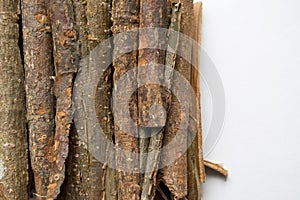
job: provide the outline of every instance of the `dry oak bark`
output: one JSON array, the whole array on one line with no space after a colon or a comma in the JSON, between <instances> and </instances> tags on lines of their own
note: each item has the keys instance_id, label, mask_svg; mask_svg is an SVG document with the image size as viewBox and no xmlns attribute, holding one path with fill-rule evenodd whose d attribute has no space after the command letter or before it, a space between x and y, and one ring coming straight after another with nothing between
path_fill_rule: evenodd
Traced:
<instances>
[{"instance_id":1,"label":"dry oak bark","mask_svg":"<svg viewBox=\"0 0 300 200\"><path fill-rule=\"evenodd\" d=\"M0 112L0 167L1 171L0 176L0 198L4 200L25 200L29 198L28 191L28 150L25 113L25 100L24 77L24 72L21 58L20 49L18 45L19 39L19 25L18 23L20 19L20 1L10 0L5 0L0 2L0 43L1 47L0 56L0 101L1 99Z\"/></svg>"},{"instance_id":2,"label":"dry oak bark","mask_svg":"<svg viewBox=\"0 0 300 200\"><path fill-rule=\"evenodd\" d=\"M114 39L114 55L117 55L125 49L134 49L133 51L122 55L119 57L114 59L113 62L114 71L113 78L114 88L117 92L119 90L129 91L136 87L136 77L137 75L135 70L133 70L133 75L127 80L125 80L124 84L118 87L118 82L123 75L137 66L138 44L138 32L132 32L134 33L126 34ZM132 30L139 27L139 16L140 4L139 0L134 0L130 1L124 0L113 0L112 7L112 20L113 24L112 29L113 36L123 32ZM136 200L140 199L140 195L139 174L132 172L133 173L120 170L118 171L116 176L118 180L118 199L122 200L131 199ZM119 128L118 124L114 123L114 129L115 141L116 147L124 151L139 153L139 147L138 138L131 135L125 132ZM130 104L130 112L134 120L137 120L137 112L136 107L137 101L137 97L133 96L130 103L128 99L123 99L124 97L119 96L117 100L120 102L122 107ZM126 162L129 166L135 165L132 162L125 160L121 157L121 152L117 149L116 156L116 166L120 166ZM127 130L132 130L132 134L137 133L137 127L130 125L130 120L123 116L123 124ZM121 108L113 108L114 115L125 116ZM140 166L132 166L137 169Z\"/></svg>"},{"instance_id":3,"label":"dry oak bark","mask_svg":"<svg viewBox=\"0 0 300 200\"><path fill-rule=\"evenodd\" d=\"M60 192L60 188L65 178L65 162L68 155L69 141L69 136L72 120L72 94L73 80L78 66L77 62L78 56L75 50L76 46L77 34L74 24L73 2L67 0L50 0L49 5L53 42L53 51L55 70L55 76L54 93L56 97L55 133L54 140L54 145L52 151L52 165L47 194L47 199L55 199Z\"/></svg>"},{"instance_id":4,"label":"dry oak bark","mask_svg":"<svg viewBox=\"0 0 300 200\"><path fill-rule=\"evenodd\" d=\"M53 83L54 69L52 55L52 40L50 32L50 22L46 8L46 4L45 0L34 1L28 0L22 0L22 16L24 63L26 91L26 98L27 120L29 132L29 145L31 164L34 174L36 198L41 199L47 195L47 188L49 181L51 166L50 158L51 154L51 148L53 144L54 128L54 104Z\"/></svg>"}]
</instances>

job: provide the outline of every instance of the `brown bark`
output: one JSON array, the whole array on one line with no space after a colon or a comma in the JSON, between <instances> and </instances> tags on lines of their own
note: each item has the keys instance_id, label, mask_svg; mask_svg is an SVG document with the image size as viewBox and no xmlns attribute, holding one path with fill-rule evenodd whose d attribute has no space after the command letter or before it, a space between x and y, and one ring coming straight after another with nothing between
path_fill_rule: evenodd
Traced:
<instances>
[{"instance_id":1,"label":"brown bark","mask_svg":"<svg viewBox=\"0 0 300 200\"><path fill-rule=\"evenodd\" d=\"M125 48L134 49L134 51L124 54L113 61L114 71L113 79L115 90L122 89L120 90L129 91L136 86L136 72L123 84L119 87L121 88L116 87L120 78L130 70L134 69L137 65L137 57L138 37L137 32L120 36L118 39L114 37L114 55L118 55ZM114 0L112 7L112 16L113 24L112 31L114 35L126 31L139 27L139 0L128 1L126 0ZM122 200L131 199L136 200L140 198L139 174L120 170L117 172L118 186L118 199ZM124 151L133 152L138 153L139 150L138 145L138 138L134 137L123 131L117 126L119 125L115 123L114 127L115 141L117 147ZM137 120L137 113L136 109L137 100L135 95L130 102L122 96L116 96L117 100L125 107L127 104L131 104L131 111L134 120ZM126 163L130 166L132 166L132 162L122 159L120 150L117 150L116 161L116 166L120 166ZM122 122L124 126L126 126L127 130L132 130L132 133L137 133L137 128L130 125L130 119L124 117ZM125 116L121 108L113 108L114 112L114 115ZM133 169L138 167L140 166L133 166Z\"/></svg>"},{"instance_id":2,"label":"brown bark","mask_svg":"<svg viewBox=\"0 0 300 200\"><path fill-rule=\"evenodd\" d=\"M89 48L90 52L97 47L97 45L106 39L110 38L110 29L111 25L110 21L111 1L109 0L99 0L101 1L87 0L87 17ZM112 80L111 75L112 71L110 65L103 73L101 77L99 77L99 81L96 93L95 102L96 100L96 112L100 126L107 138L112 142L112 127L113 123L112 118L110 100L111 82ZM113 170L106 168L106 163L102 163L90 155L89 163L90 173L89 171L90 186L91 184L90 197L92 199L105 199L106 194L105 189L105 183L106 177L109 173L113 173ZM108 63L111 57L111 46L107 46L107 50L102 50L103 55L98 55L105 59L102 61ZM92 56L96 54L90 54L88 62L92 64L98 59ZM106 152L101 152L101 154L106 154ZM110 195L109 191L106 195ZM114 179L110 180L114 182ZM115 185L112 182L111 185Z\"/></svg>"},{"instance_id":3,"label":"brown bark","mask_svg":"<svg viewBox=\"0 0 300 200\"><path fill-rule=\"evenodd\" d=\"M141 157L140 162L141 170L147 169L142 182L142 190L141 199L153 199L155 195L155 188L158 160L159 162L159 153L162 143L163 133L161 129L165 124L165 120L166 116L162 113L156 113L156 111L151 111L151 107L159 105L165 108L167 107L163 99L166 94L162 94L166 91L161 89L162 82L164 77L164 67L155 67L158 64L164 64L165 58L165 51L154 49L147 48L139 50L138 65L138 79L137 79L139 87L138 94L138 125L140 126L139 133L141 136L145 136L145 134L154 133L155 135L151 137L149 143L147 138L140 138L140 152L145 153L150 152L157 149L157 153L152 156L148 154L148 158ZM141 0L140 17L140 28L168 28L168 19L167 0ZM149 31L141 29L139 33L139 47L155 46L164 50L166 43L166 35L162 35L162 31L156 31L153 36ZM147 81L147 79L156 83L155 85L147 85L143 86L142 82ZM149 70L150 66L155 68ZM152 124L148 124L150 120Z\"/></svg>"},{"instance_id":4,"label":"brown bark","mask_svg":"<svg viewBox=\"0 0 300 200\"><path fill-rule=\"evenodd\" d=\"M197 42L198 46L193 47L193 63L196 65L192 67L191 78L191 84L196 94L198 104L197 106L199 110L192 110L192 114L194 119L197 119L197 122L191 119L190 123L196 123L197 128L196 132L197 132L195 147L195 151L197 156L196 159L198 159L199 165L200 178L201 182L205 182L206 177L205 173L204 162L203 164L204 156L203 158L202 137L202 133L201 114L200 93L200 67L199 69L200 61L200 51L199 47L201 44L201 39L202 17L202 2L196 2L198 3L194 3L194 37L193 39Z\"/></svg>"},{"instance_id":5,"label":"brown bark","mask_svg":"<svg viewBox=\"0 0 300 200\"><path fill-rule=\"evenodd\" d=\"M188 170L189 172L188 191L189 189L188 196L189 199L201 199L201 187L200 182L205 180L205 174L203 162L202 141L202 136L201 117L200 110L194 109L196 108L200 109L200 86L199 77L200 79L199 64L200 64L199 55L200 51L199 46L193 46L193 52L192 57L194 66L192 66L191 71L191 85L196 95L196 99L192 103L194 104L193 109L190 109L189 132L195 134L195 137L191 146L188 150ZM201 43L201 15L202 11L201 9L202 3L194 3L194 13L193 34L193 38L197 43Z\"/></svg>"},{"instance_id":6,"label":"brown bark","mask_svg":"<svg viewBox=\"0 0 300 200\"><path fill-rule=\"evenodd\" d=\"M209 161L205 160L203 161L205 166L206 167L207 167L221 174L225 177L229 176L228 175L228 170L225 169L225 167L224 169L222 165L213 163Z\"/></svg>"},{"instance_id":7,"label":"brown bark","mask_svg":"<svg viewBox=\"0 0 300 200\"><path fill-rule=\"evenodd\" d=\"M187 153L179 152L183 155L170 165L162 169L163 176L162 179L166 186L168 187L175 199L183 198L187 197L188 193L188 179L191 180L190 174L188 170L188 162L191 158L187 158ZM178 125L181 120L186 121L189 115L188 110L190 102L180 102L180 106L177 99L173 97L169 113L164 138L164 145L168 144L173 138L176 134L185 135L188 140L188 129L179 129ZM180 1L181 5L181 32L187 36L191 36L191 22L193 18L191 14L193 10L193 2L190 0L184 0ZM176 60L176 67L175 67L178 71L186 80L190 80L191 65L188 61L178 56ZM190 53L184 53L191 56L191 44L186 42L179 41L179 45L178 49L183 52L190 52ZM189 96L189 91L182 88L182 91L178 91L181 95L185 96ZM180 2L176 0L172 0L171 3L175 4ZM185 109L185 114L181 113L181 109ZM185 143L188 141L184 140L185 141L176 141L181 143ZM167 160L172 158L161 158ZM197 199L195 198L187 198L190 199ZM190 149L194 147L190 147Z\"/></svg>"},{"instance_id":8,"label":"brown bark","mask_svg":"<svg viewBox=\"0 0 300 200\"><path fill-rule=\"evenodd\" d=\"M26 85L26 97L27 119L29 131L29 143L31 163L34 175L36 194L37 199L47 195L47 187L49 180L51 165L49 160L54 137L54 105L53 82L51 78L54 74L54 69L52 57L52 41L51 39L49 19L46 8L45 0L36 1L26 0L22 0L22 7L23 41L24 55L25 81Z\"/></svg>"},{"instance_id":9,"label":"brown bark","mask_svg":"<svg viewBox=\"0 0 300 200\"><path fill-rule=\"evenodd\" d=\"M1 76L0 81L0 97L1 101L0 112L0 167L0 198L4 200L25 200L29 198L28 193L28 160L27 149L28 147L27 140L25 114L25 102L24 79L24 73L21 59L20 50L18 45L19 37L19 26L18 22L20 13L20 1L10 0L0 1L0 43L1 47L0 56L0 72Z\"/></svg>"},{"instance_id":10,"label":"brown bark","mask_svg":"<svg viewBox=\"0 0 300 200\"><path fill-rule=\"evenodd\" d=\"M70 150L68 160L68 177L66 185L65 194L62 193L63 199L72 200L85 200L89 199L89 184L90 186L89 177L89 153L87 147L83 144L82 140L79 136L74 125L73 126L70 133ZM78 54L80 60L88 55L88 34L86 14L86 0L73 0L76 27L78 28L78 41L76 46L76 50Z\"/></svg>"},{"instance_id":11,"label":"brown bark","mask_svg":"<svg viewBox=\"0 0 300 200\"><path fill-rule=\"evenodd\" d=\"M55 84L54 88L56 99L56 109L55 124L56 126L54 144L52 151L52 168L49 181L47 196L48 199L54 199L58 196L60 189L65 177L65 161L68 155L69 141L69 134L72 121L72 93L73 79L77 69L77 62L78 56L75 50L76 46L75 45L77 38L77 34L74 25L73 3L67 0L50 0L49 5L54 51L53 50L55 69Z\"/></svg>"}]
</instances>

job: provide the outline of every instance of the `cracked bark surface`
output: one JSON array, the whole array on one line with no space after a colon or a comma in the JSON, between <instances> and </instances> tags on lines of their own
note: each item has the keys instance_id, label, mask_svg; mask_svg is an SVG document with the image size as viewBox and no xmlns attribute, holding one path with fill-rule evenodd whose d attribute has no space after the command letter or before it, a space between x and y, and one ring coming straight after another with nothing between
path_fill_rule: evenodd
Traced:
<instances>
[{"instance_id":1,"label":"cracked bark surface","mask_svg":"<svg viewBox=\"0 0 300 200\"><path fill-rule=\"evenodd\" d=\"M39 199L47 195L47 187L50 175L51 165L50 159L54 136L54 104L53 83L54 69L52 55L52 42L49 17L47 12L45 0L35 1L27 0L23 0L22 5L23 44L26 93L27 120L29 132L29 145L31 164L34 174L34 179L36 188L36 198Z\"/></svg>"},{"instance_id":2,"label":"cracked bark surface","mask_svg":"<svg viewBox=\"0 0 300 200\"><path fill-rule=\"evenodd\" d=\"M25 113L25 100L24 77L24 72L21 58L20 49L18 45L19 39L19 26L18 22L20 18L20 1L10 0L0 1L0 43L1 47L0 54L0 97L1 101L0 112L0 165L1 169L0 178L0 198L4 200L25 200L29 198L28 193L28 150Z\"/></svg>"},{"instance_id":3,"label":"cracked bark surface","mask_svg":"<svg viewBox=\"0 0 300 200\"><path fill-rule=\"evenodd\" d=\"M169 189L175 199L186 198L188 194L188 181L192 181L188 169L188 163L189 159L187 153L181 152L183 156L177 156L179 158L169 166L165 167L161 170L163 175L162 180ZM181 113L180 108L181 107L188 111L189 106L189 102L181 102L180 105L176 98L172 98L172 102L170 106L170 110L168 114L166 129L164 137L164 145L168 144L173 138L176 134L185 135L189 134L187 129L179 129L178 125L182 119L183 120L186 121L189 116L189 112L185 112L185 114ZM191 37L191 24L193 17L188 13L192 13L193 9L193 1L189 0L177 1L172 0L171 3L174 4L181 3L181 32L186 35ZM176 61L176 65L175 69L187 80L190 81L191 66L189 62L178 55ZM191 44L187 43L182 43L180 40L178 49L183 52L189 52L191 56ZM183 90L179 92L183 95L189 95L187 90ZM177 141L181 143L185 143L188 141ZM167 160L172 158L163 157Z\"/></svg>"},{"instance_id":4,"label":"cracked bark surface","mask_svg":"<svg viewBox=\"0 0 300 200\"><path fill-rule=\"evenodd\" d=\"M151 156L149 153L147 157L140 156L140 165L142 172L145 168L147 172L146 172L141 179L142 190L141 199L153 199L155 195L155 189L157 169L160 156L159 152L162 146L163 134L163 130L159 130L165 126L165 116L162 110L150 110L155 106L167 107L165 99L167 95L165 90L161 88L164 77L164 67L158 66L156 64L164 64L165 60L165 51L161 50L146 48L142 48L140 47L155 46L161 49L166 49L166 35L162 34L161 31L156 31L154 36L144 29L139 31L139 47L138 68L138 75L137 80L139 88L138 91L138 113L139 137L140 153L146 153L155 150L158 152ZM168 28L168 17L167 0L141 0L140 17L140 28ZM146 81L151 81L157 84L145 85L141 84ZM140 138L146 136L149 134L154 134L151 138Z\"/></svg>"},{"instance_id":5,"label":"cracked bark surface","mask_svg":"<svg viewBox=\"0 0 300 200\"><path fill-rule=\"evenodd\" d=\"M54 93L56 97L55 133L51 159L52 168L50 174L48 189L47 194L47 199L55 199L60 192L60 188L65 178L65 162L69 152L69 136L72 120L72 90L74 77L77 71L78 61L77 62L78 56L75 50L77 37L77 32L74 26L74 22L73 3L68 0L50 0L48 4L50 13L50 19L52 31L53 47L53 52L55 71L55 76Z\"/></svg>"},{"instance_id":6,"label":"cracked bark surface","mask_svg":"<svg viewBox=\"0 0 300 200\"><path fill-rule=\"evenodd\" d=\"M118 86L118 82L127 72L135 68L137 65L137 61L138 33L127 34L117 38L114 38L114 55L117 55L125 49L134 49L134 51L124 54L114 60L113 61L114 72L113 79L114 87L116 91L120 90L129 91L136 87L136 72L133 70L133 75L127 80L125 80L123 85ZM134 29L139 27L139 16L140 4L139 0L128 1L126 0L113 0L112 7L112 19L113 23L112 30L113 35ZM124 160L120 151L125 151L139 153L139 145L138 138L130 135L119 128L118 124L114 123L114 127L115 143L117 147L116 156L116 165L121 166L125 163L129 166L133 166L133 169L138 169L139 166L134 164L129 160ZM136 200L140 199L140 193L139 174L120 170L117 173L118 185L117 189L118 193L118 199L123 200L131 199ZM127 104L130 104L130 110L125 112L130 112L133 119L137 122L137 112L136 107L137 101L137 97L133 96L130 102L122 96L117 96L116 100L121 103L120 107L126 107ZM127 127L125 128L133 133L131 134L137 133L137 127L131 125L130 120L123 117L122 125ZM115 115L124 116L126 115L121 108L113 108L114 113Z\"/></svg>"}]
</instances>

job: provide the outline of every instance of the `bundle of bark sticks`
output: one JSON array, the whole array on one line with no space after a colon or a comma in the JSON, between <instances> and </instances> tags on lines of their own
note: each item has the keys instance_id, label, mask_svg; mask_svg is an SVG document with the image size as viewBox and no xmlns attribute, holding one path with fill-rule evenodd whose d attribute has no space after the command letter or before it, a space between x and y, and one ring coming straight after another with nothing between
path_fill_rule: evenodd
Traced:
<instances>
[{"instance_id":1,"label":"bundle of bark sticks","mask_svg":"<svg viewBox=\"0 0 300 200\"><path fill-rule=\"evenodd\" d=\"M202 3L193 4L191 0L23 0L1 0L0 5L0 178L0 199L16 200L35 199L68 199L72 200L95 199L119 200L144 199L187 199L192 200L201 199L201 183L206 180L205 165L227 176L227 172L219 165L203 160L200 114L194 109L190 109L190 102L180 102L172 90L172 75L177 71L189 82L199 101L200 97L198 65L199 61L199 48L182 41L178 34L172 34L171 30L182 33L200 43ZM98 159L88 150L89 142L80 140L78 128L74 124L73 114L74 82L82 67L81 62L104 40L124 32L149 27L170 30L163 34L157 34L155 41L150 40L149 31L140 31L124 36L114 38L103 51L108 59L121 52L124 47L133 50L116 57L98 79L95 95L95 111L100 125L108 141L124 151L145 155L155 149L157 154L139 157L138 171L122 171ZM139 73L149 74L153 76L168 76L170 83L169 87L164 87L158 84L146 85L139 88L131 95L130 102L118 98L125 107L129 105L129 112L132 120L123 119L122 124L138 133L137 137L122 130L114 120L114 111L120 116L124 115L120 109L114 109L111 100L112 92L125 74L135 68L137 74L126 80L121 88L130 92L139 81L137 77ZM195 135L186 150L172 162L160 168L161 161L172 159L161 155L159 150L172 141L176 135L190 136L192 132ZM167 111L163 126L158 116L156 125L146 126L153 105L159 105ZM166 73L162 67L149 72L149 65L168 64L172 68ZM131 160L124 161L117 151L113 161L117 167ZM151 42L154 42L161 49L137 48ZM149 132L157 131L159 125L159 131L148 138L140 136ZM187 53L188 59L177 55L177 49ZM188 126L183 129L178 126L182 120L188 121ZM187 108L188 112L181 112L180 108ZM191 95L185 91L181 91L186 96ZM133 119L137 126L130 124ZM104 151L99 153L106 154L111 152ZM94 62L91 57L87 62Z\"/></svg>"}]
</instances>

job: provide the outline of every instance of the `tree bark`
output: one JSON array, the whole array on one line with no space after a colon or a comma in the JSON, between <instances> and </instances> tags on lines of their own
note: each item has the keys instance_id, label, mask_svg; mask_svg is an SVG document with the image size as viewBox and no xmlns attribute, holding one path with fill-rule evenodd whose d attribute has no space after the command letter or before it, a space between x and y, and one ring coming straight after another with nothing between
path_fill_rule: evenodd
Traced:
<instances>
[{"instance_id":1,"label":"tree bark","mask_svg":"<svg viewBox=\"0 0 300 200\"><path fill-rule=\"evenodd\" d=\"M0 56L0 72L1 76L0 81L0 97L1 101L0 112L0 167L0 198L6 200L25 200L29 198L28 193L28 150L25 114L25 101L24 78L24 73L21 58L20 50L18 45L19 37L19 29L20 1L10 0L0 1L0 43L1 47Z\"/></svg>"},{"instance_id":2,"label":"tree bark","mask_svg":"<svg viewBox=\"0 0 300 200\"><path fill-rule=\"evenodd\" d=\"M99 0L101 1L87 0L87 16L89 48L90 53L99 43L110 37L110 8L111 4L110 0ZM104 132L107 137L112 141L112 116L110 110L110 105L111 75L111 69L109 66L99 78L99 81L95 98L96 104L96 112L100 126ZM94 158L91 154L90 157L90 161L89 165L90 169L90 182L91 186L90 197L92 199L103 199L105 195L105 178L106 166L102 165L106 163L102 163ZM111 55L111 47L107 47L107 49L104 53L105 58L105 62L109 62ZM88 61L92 64L97 59L90 56ZM107 152L102 152L103 155Z\"/></svg>"},{"instance_id":3,"label":"tree bark","mask_svg":"<svg viewBox=\"0 0 300 200\"><path fill-rule=\"evenodd\" d=\"M116 91L120 90L129 91L136 87L136 70L134 70L137 64L138 32L133 32L114 39L114 55L117 55L125 49L134 49L132 52L124 54L112 61L115 70L113 77L114 87ZM112 16L113 24L112 29L113 35L134 29L139 27L139 0L128 1L126 0L113 0L112 11ZM118 199L123 200L129 199L136 200L140 199L140 195L139 174L132 172L127 172L121 170L117 172L118 186ZM121 157L121 150L124 151L139 153L139 147L138 138L127 134L129 134L120 129L116 122L114 125L115 142L117 147L121 149L116 151L116 166L120 166L126 163L130 166L134 165L131 161L125 160ZM137 121L137 112L136 108L137 102L137 97L133 96L130 102L122 96L117 96L117 101L120 102L122 107L130 104L130 112L132 115L134 120ZM130 125L130 119L123 117L123 125L134 134L137 133L137 127ZM128 78L119 88L117 86L119 79L131 70L133 70L133 75ZM125 116L121 108L113 108L114 115ZM133 170L138 168L140 166L133 166Z\"/></svg>"},{"instance_id":4,"label":"tree bark","mask_svg":"<svg viewBox=\"0 0 300 200\"><path fill-rule=\"evenodd\" d=\"M90 185L89 176L89 153L87 147L83 143L77 131L75 126L73 125L71 129L70 136L70 150L68 160L68 177L66 185L65 193L61 195L64 197L61 199L72 200L88 200L89 198ZM76 50L80 60L87 56L89 52L88 47L88 33L86 13L86 0L74 0L73 2L76 27L78 28L78 41L76 45Z\"/></svg>"},{"instance_id":5,"label":"tree bark","mask_svg":"<svg viewBox=\"0 0 300 200\"><path fill-rule=\"evenodd\" d=\"M75 49L76 47L77 33L74 26L74 21L73 4L68 0L50 0L49 5L51 26L52 28L54 62L55 66L55 83L54 88L56 99L56 110L55 123L56 127L55 131L54 144L52 151L52 168L49 181L47 196L48 199L55 199L60 192L60 188L65 178L65 161L68 155L69 141L69 134L72 121L72 95L73 79L77 70L78 61L77 63L78 56Z\"/></svg>"},{"instance_id":6,"label":"tree bark","mask_svg":"<svg viewBox=\"0 0 300 200\"><path fill-rule=\"evenodd\" d=\"M36 199L42 199L42 197L47 195L47 186L49 182L51 164L49 160L54 137L54 105L53 82L50 78L54 76L54 69L52 55L52 48L49 19L46 7L45 0L36 1L26 0L22 0L22 7L23 41L26 91L26 97L27 119L29 131L29 144L31 163L34 175L36 194Z\"/></svg>"}]
</instances>

